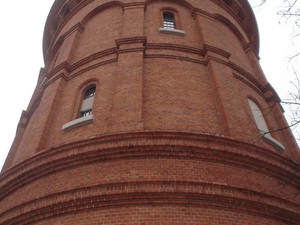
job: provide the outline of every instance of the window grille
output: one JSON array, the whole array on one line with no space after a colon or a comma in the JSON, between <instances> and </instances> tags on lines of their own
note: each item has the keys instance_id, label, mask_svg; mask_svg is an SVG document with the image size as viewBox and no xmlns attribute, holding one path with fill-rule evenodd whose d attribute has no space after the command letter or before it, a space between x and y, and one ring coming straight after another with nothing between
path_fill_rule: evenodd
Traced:
<instances>
[{"instance_id":1,"label":"window grille","mask_svg":"<svg viewBox=\"0 0 300 225\"><path fill-rule=\"evenodd\" d=\"M175 29L175 21L174 14L171 12L164 12L163 15L163 28L170 29Z\"/></svg>"},{"instance_id":2,"label":"window grille","mask_svg":"<svg viewBox=\"0 0 300 225\"><path fill-rule=\"evenodd\" d=\"M92 114L92 109L88 109L90 110L82 111L80 113L80 117L84 117Z\"/></svg>"},{"instance_id":3,"label":"window grille","mask_svg":"<svg viewBox=\"0 0 300 225\"><path fill-rule=\"evenodd\" d=\"M92 110L94 98L96 90L96 87L94 86L92 86L85 91L81 106L81 108L80 112L79 117L83 117L87 116L92 115Z\"/></svg>"}]
</instances>

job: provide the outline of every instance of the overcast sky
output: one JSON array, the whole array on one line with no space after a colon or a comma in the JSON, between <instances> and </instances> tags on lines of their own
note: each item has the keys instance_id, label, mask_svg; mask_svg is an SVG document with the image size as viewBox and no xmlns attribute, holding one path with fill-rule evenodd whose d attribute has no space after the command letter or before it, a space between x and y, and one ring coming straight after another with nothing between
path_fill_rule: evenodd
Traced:
<instances>
[{"instance_id":1,"label":"overcast sky","mask_svg":"<svg viewBox=\"0 0 300 225\"><path fill-rule=\"evenodd\" d=\"M11 0L9 1L2 1L0 9L1 33L0 38L0 59L1 65L0 69L1 73L0 80L0 100L1 104L0 117L0 167L1 169L15 135L16 129L22 110L26 110L28 104L36 84L40 68L44 66L42 52L42 41L44 25L49 11L54 1L54 0ZM281 0L269 0L266 5L254 9L258 21L260 32L260 54L262 67L269 81L274 87L282 99L287 97L288 90L291 86L290 81L294 79L291 68L291 64L287 62L287 56L292 55L295 51L300 50L300 46L296 44L295 40L291 38L292 28L276 15ZM252 4L256 5L259 0L251 0Z\"/></svg>"}]
</instances>

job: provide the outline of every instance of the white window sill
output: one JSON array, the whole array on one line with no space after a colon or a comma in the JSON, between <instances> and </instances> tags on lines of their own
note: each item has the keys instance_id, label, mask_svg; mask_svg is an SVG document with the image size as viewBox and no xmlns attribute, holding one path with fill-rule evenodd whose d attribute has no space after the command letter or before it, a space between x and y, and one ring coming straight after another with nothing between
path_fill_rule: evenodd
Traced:
<instances>
[{"instance_id":1,"label":"white window sill","mask_svg":"<svg viewBox=\"0 0 300 225\"><path fill-rule=\"evenodd\" d=\"M261 132L262 137L268 142L276 147L277 147L282 150L286 150L285 149L284 145L283 145L278 141L274 138L268 133Z\"/></svg>"},{"instance_id":2,"label":"white window sill","mask_svg":"<svg viewBox=\"0 0 300 225\"><path fill-rule=\"evenodd\" d=\"M77 119L71 121L67 123L62 126L62 130L68 130L82 125L90 123L94 121L94 119L93 115L89 115L87 116L81 117Z\"/></svg>"},{"instance_id":3,"label":"white window sill","mask_svg":"<svg viewBox=\"0 0 300 225\"><path fill-rule=\"evenodd\" d=\"M185 31L176 29L161 28L158 30L163 33L175 34L180 35L185 35L186 33Z\"/></svg>"}]
</instances>

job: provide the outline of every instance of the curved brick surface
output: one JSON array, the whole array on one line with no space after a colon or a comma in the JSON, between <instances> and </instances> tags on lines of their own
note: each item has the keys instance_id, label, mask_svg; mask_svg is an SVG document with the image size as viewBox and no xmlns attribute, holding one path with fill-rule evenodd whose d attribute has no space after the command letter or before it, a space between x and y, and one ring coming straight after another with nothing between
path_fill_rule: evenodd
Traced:
<instances>
[{"instance_id":1,"label":"curved brick surface","mask_svg":"<svg viewBox=\"0 0 300 225\"><path fill-rule=\"evenodd\" d=\"M22 113L15 140L0 176L0 224L10 225L33 224L78 224L82 225L101 224L137 224L156 224L169 225L173 224L276 225L300 225L300 157L298 148L289 128L271 133L272 137L282 144L285 149L262 137L255 123L248 101L250 99L260 106L270 131L287 126L279 103L280 99L265 78L258 63L258 34L254 16L247 0L181 0L171 1L149 0L145 1L77 0L55 1L49 14L44 33L44 51L45 67L41 71L37 86L27 110ZM77 123L84 91L92 84L97 88L93 104L93 116L85 123ZM175 12L176 32L162 30L162 13L165 9ZM68 123L73 125L67 129L61 129Z\"/></svg>"}]
</instances>

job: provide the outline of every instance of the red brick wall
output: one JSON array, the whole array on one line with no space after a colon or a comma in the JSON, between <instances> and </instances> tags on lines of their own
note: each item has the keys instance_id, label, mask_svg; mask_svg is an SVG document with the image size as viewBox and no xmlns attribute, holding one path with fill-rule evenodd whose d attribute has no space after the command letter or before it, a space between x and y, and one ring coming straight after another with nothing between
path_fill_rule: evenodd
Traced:
<instances>
[{"instance_id":1,"label":"red brick wall","mask_svg":"<svg viewBox=\"0 0 300 225\"><path fill-rule=\"evenodd\" d=\"M245 215L241 216L239 213L231 212L229 216L227 210L216 210L212 208L205 208L207 207L199 208L190 206L186 207L174 206L176 207L158 206L151 207L143 205L138 207L126 207L119 209L105 209L102 211L94 210L73 215L66 216L50 220L46 222L35 223L39 225L58 224L70 224L74 225L91 224L152 224L150 225L158 224L167 225L171 224L178 225L185 225L204 224L211 225L220 224L229 225L233 224L240 225L258 225L256 224L265 225L275 224L279 225L283 225L286 223L282 223L269 219L265 219L257 218L252 215ZM111 216L113 215L120 215L117 217ZM178 213L183 216L178 217ZM162 218L164 218L163 223Z\"/></svg>"},{"instance_id":2,"label":"red brick wall","mask_svg":"<svg viewBox=\"0 0 300 225\"><path fill-rule=\"evenodd\" d=\"M247 98L253 99L261 109L270 130L275 130L286 125L276 94L265 78L257 60L257 29L250 7L246 1L233 1L229 5L221 1L123 1L98 0L94 1L69 2L72 12L64 17L59 12L62 2L55 2L46 25L44 44L45 61L46 65L28 108L21 118L16 140L0 177L0 224L200 224L295 225L300 224L299 166L300 156L294 139L289 129L272 133L273 137L285 146L283 150L261 137L248 104ZM93 109L94 121L65 131L61 126L78 118L85 87L93 82L96 86ZM186 33L164 33L159 30L162 26L162 12L165 8L176 13L176 28Z\"/></svg>"},{"instance_id":3,"label":"red brick wall","mask_svg":"<svg viewBox=\"0 0 300 225\"><path fill-rule=\"evenodd\" d=\"M219 6L210 1L183 4L155 1L148 4L131 4L111 3L101 3L94 2L78 9L74 16L65 21L55 37L52 51L54 63L50 62L46 65L48 82L40 89L41 103L37 102L38 108L33 110L24 135L19 152L14 159L15 163L45 148L94 136L104 134L137 130L179 130L223 135L267 147L272 151L279 152L272 145L261 140L246 98L251 97L260 103L270 130L276 130L287 125L280 117L281 113L279 108L274 109L274 101L266 101L277 94L265 91L267 83L262 72L257 71L258 62L254 63L248 48L244 50L249 43L247 35L235 18ZM64 124L77 118L80 105L81 87L93 80L97 81L97 92L94 105L95 120L93 124L77 128L66 132L61 129ZM175 11L178 28L186 31L185 35L168 34L158 31L162 24L161 13L164 8ZM298 154L293 138L286 139L286 135L291 136L290 131L274 132L273 136L287 148L284 153L293 157ZM55 80L60 77L63 81Z\"/></svg>"}]
</instances>

